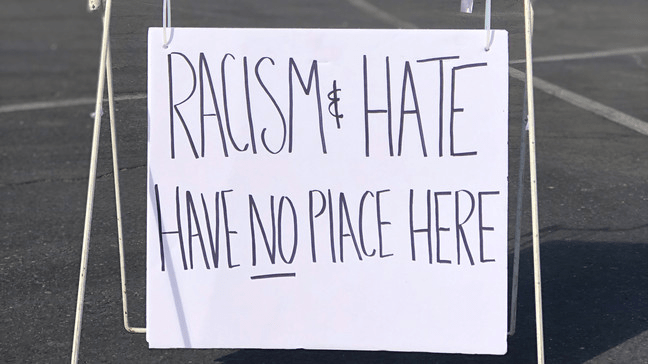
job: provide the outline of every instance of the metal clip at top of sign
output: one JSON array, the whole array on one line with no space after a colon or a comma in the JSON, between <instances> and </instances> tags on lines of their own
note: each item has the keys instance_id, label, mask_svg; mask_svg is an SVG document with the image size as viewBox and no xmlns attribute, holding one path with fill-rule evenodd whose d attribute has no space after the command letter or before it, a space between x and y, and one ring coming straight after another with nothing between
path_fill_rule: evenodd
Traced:
<instances>
[{"instance_id":1,"label":"metal clip at top of sign","mask_svg":"<svg viewBox=\"0 0 648 364\"><path fill-rule=\"evenodd\" d=\"M167 37L167 28L171 28L171 0L163 0L163 26L162 24L163 32L163 48L167 49L173 35Z\"/></svg>"},{"instance_id":2,"label":"metal clip at top of sign","mask_svg":"<svg viewBox=\"0 0 648 364\"><path fill-rule=\"evenodd\" d=\"M88 0L88 11L92 12L93 11L98 10L102 3L102 0Z\"/></svg>"},{"instance_id":3,"label":"metal clip at top of sign","mask_svg":"<svg viewBox=\"0 0 648 364\"><path fill-rule=\"evenodd\" d=\"M486 0L485 11L485 20L486 40L486 44L485 51L489 51L491 44L492 39L491 36L491 0Z\"/></svg>"},{"instance_id":4,"label":"metal clip at top of sign","mask_svg":"<svg viewBox=\"0 0 648 364\"><path fill-rule=\"evenodd\" d=\"M485 9L485 25L484 25L486 32L486 42L485 51L489 51L492 42L491 31L491 0L486 0ZM473 0L461 0L460 11L464 13L472 13L473 9Z\"/></svg>"}]
</instances>

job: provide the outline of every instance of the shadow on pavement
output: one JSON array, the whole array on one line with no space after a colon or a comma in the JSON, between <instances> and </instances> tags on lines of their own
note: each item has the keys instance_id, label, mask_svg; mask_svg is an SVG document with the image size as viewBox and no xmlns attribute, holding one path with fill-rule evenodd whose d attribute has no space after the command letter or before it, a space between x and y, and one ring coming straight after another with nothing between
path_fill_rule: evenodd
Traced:
<instances>
[{"instance_id":1,"label":"shadow on pavement","mask_svg":"<svg viewBox=\"0 0 648 364\"><path fill-rule=\"evenodd\" d=\"M646 261L648 254L648 244L628 243L592 243L580 241L552 241L541 244L542 259L544 320L546 361L556 363L582 363L608 350L648 329L648 271ZM536 363L534 303L532 279L532 250L527 248L521 255L520 289L517 332L509 341L509 353L504 356L480 356L416 353L301 350L242 350L219 359L218 362L229 364L244 363L288 364L293 363L475 363Z\"/></svg>"}]
</instances>

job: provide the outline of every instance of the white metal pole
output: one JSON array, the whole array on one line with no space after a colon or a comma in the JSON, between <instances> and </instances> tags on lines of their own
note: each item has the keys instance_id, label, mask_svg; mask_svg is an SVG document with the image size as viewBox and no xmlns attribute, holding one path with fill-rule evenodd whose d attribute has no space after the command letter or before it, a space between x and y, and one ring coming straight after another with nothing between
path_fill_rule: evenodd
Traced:
<instances>
[{"instance_id":1,"label":"white metal pole","mask_svg":"<svg viewBox=\"0 0 648 364\"><path fill-rule=\"evenodd\" d=\"M486 43L485 50L489 52L491 40L491 0L486 0L485 9L485 21L486 39Z\"/></svg>"},{"instance_id":2,"label":"white metal pole","mask_svg":"<svg viewBox=\"0 0 648 364\"><path fill-rule=\"evenodd\" d=\"M101 112L105 75L108 38L110 22L111 0L106 0L103 21L103 31L98 81L96 98L91 156L89 175L89 179L84 229L81 261L77 301L71 363L76 364L78 359L85 290L90 236L92 217L97 165L101 119Z\"/></svg>"},{"instance_id":3,"label":"white metal pole","mask_svg":"<svg viewBox=\"0 0 648 364\"><path fill-rule=\"evenodd\" d=\"M532 41L533 13L532 6L529 0L524 0L525 21L526 72L528 119L529 133L530 177L532 208L532 223L533 245L534 269L534 281L536 324L537 354L539 364L544 364L544 349L543 326L542 299L539 229L538 216L537 180L536 157L535 132L535 123L533 89Z\"/></svg>"},{"instance_id":4,"label":"white metal pole","mask_svg":"<svg viewBox=\"0 0 648 364\"><path fill-rule=\"evenodd\" d=\"M111 136L114 184L115 192L116 214L117 224L121 282L123 314L124 326L127 331L133 333L145 333L147 329L131 327L129 323L128 314L127 291L125 267L125 257L123 243L123 234L119 176L118 151L114 107L114 100L112 70L110 43L108 41L106 60L106 70L107 86L109 106L109 113Z\"/></svg>"},{"instance_id":5,"label":"white metal pole","mask_svg":"<svg viewBox=\"0 0 648 364\"><path fill-rule=\"evenodd\" d=\"M516 329L516 324L518 300L519 276L520 244L521 246L521 227L524 189L524 178L526 162L527 136L527 124L528 126L526 91L526 83L523 104L523 112L521 138L517 196L515 236L514 247L513 270L511 295L510 314L509 329L508 336L514 336Z\"/></svg>"}]
</instances>

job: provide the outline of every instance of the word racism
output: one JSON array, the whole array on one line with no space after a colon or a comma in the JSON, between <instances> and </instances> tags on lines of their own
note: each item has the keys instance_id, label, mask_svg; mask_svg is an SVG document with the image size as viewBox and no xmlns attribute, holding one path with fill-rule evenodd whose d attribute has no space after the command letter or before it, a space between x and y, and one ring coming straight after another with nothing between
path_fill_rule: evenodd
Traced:
<instances>
[{"instance_id":1,"label":"word racism","mask_svg":"<svg viewBox=\"0 0 648 364\"><path fill-rule=\"evenodd\" d=\"M159 185L155 185L155 203L158 222L165 206L175 212L175 225L158 223L158 231L161 272L166 270L165 244L178 244L183 270L194 269L235 268L247 263L256 266L261 259L272 264L294 264L297 250L306 249L313 264L319 262L340 263L393 257L394 245L405 242L410 245L411 261L422 259L416 253L425 252L427 263L472 265L495 262L487 253L488 238L484 233L495 229L491 226L486 226L485 215L490 199L500 191L416 191L410 188L405 204L398 204L407 208L409 227L401 232L408 234L395 242L384 238L385 230L392 228L389 216L400 215L402 211L386 211L383 207L386 200L396 198L391 190L367 191L354 198L343 192L308 190L306 211L300 211L294 198L287 196L271 196L262 199L251 194L242 200L233 189L218 191L211 196L191 191L182 191L176 185L174 196L161 196ZM244 257L237 253L242 242L237 236L242 227L251 242L251 257ZM231 210L246 208L249 221L231 221ZM472 241L466 235L467 226L478 232L476 239ZM246 202L247 206L232 206L231 199ZM326 257L318 256L318 251L326 251ZM307 236L300 236L299 231L308 231ZM308 229L300 229L303 224Z\"/></svg>"},{"instance_id":2,"label":"word racism","mask_svg":"<svg viewBox=\"0 0 648 364\"><path fill-rule=\"evenodd\" d=\"M315 59L297 60L291 56L281 60L269 56L253 57L228 53L212 56L203 52L190 56L181 52L167 53L170 157L175 160L178 148L188 148L190 155L197 159L209 156L207 144L220 144L220 156L228 157L235 153L267 153L274 154L295 152L295 125L305 121L316 130L319 140L313 140L320 148L321 153L326 154L330 148L325 123L328 118L334 119L339 130L349 123L362 122L364 153L367 158L371 155L373 128L383 128L386 140L376 144L384 147L389 156L403 156L405 129L412 129L417 136L415 146L424 158L430 155L471 156L478 152L466 146L459 151L456 132L457 114L465 111L457 103L456 97L459 87L470 87L470 82L458 83L459 74L473 75L477 69L488 73L488 62L463 63L460 56L452 55L399 61L397 67L389 56L378 59L362 55L356 62L357 73L362 75L362 84L352 89L363 93L358 104L345 103L343 96L349 90L344 80L333 79L331 87L323 82L323 63ZM344 119L343 111L354 107L361 107L361 112L355 113L361 120ZM191 85L180 90L175 86L179 77ZM430 74L432 69L436 79L417 77L417 73ZM257 105L263 103L273 105L259 113ZM231 93L232 84L243 85L237 88L239 95ZM438 109L423 108L422 104L438 105ZM240 110L238 117L231 117L232 109ZM232 99L236 99L240 104L232 106ZM374 91L381 87L380 98ZM207 128L215 122L217 128ZM421 91L427 96L421 99Z\"/></svg>"}]
</instances>

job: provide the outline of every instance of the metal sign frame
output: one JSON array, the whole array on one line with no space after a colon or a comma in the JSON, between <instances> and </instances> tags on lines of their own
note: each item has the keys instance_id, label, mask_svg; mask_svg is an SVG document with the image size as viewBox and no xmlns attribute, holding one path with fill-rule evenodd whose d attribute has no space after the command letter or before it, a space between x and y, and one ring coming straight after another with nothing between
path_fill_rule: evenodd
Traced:
<instances>
[{"instance_id":1,"label":"metal sign frame","mask_svg":"<svg viewBox=\"0 0 648 364\"><path fill-rule=\"evenodd\" d=\"M85 218L76 311L71 363L78 362L89 251L90 236L94 201L100 130L102 113L103 94L107 88L108 98L116 208L122 292L122 300L124 327L129 333L146 333L146 328L133 327L129 325L128 314L127 295L120 195L118 158L114 111L114 101L110 41L111 0L104 0L103 28L99 69L94 117L94 123ZM523 118L526 127L522 127L517 203L514 257L509 329L509 336L515 333L517 305L519 266L521 217L523 190L523 176L525 164L524 156L526 145L525 131L528 131L530 178L534 271L535 312L537 348L537 363L544 364L544 347L540 251L537 188L537 173L535 139L535 119L533 89L532 46L533 20L533 11L531 0L524 0L526 72L525 92ZM487 52L490 45L490 30L491 0L487 0L485 14L486 46ZM163 27L170 27L171 9L170 0L163 0ZM100 9L102 0L88 0L88 10L93 11Z\"/></svg>"}]
</instances>

